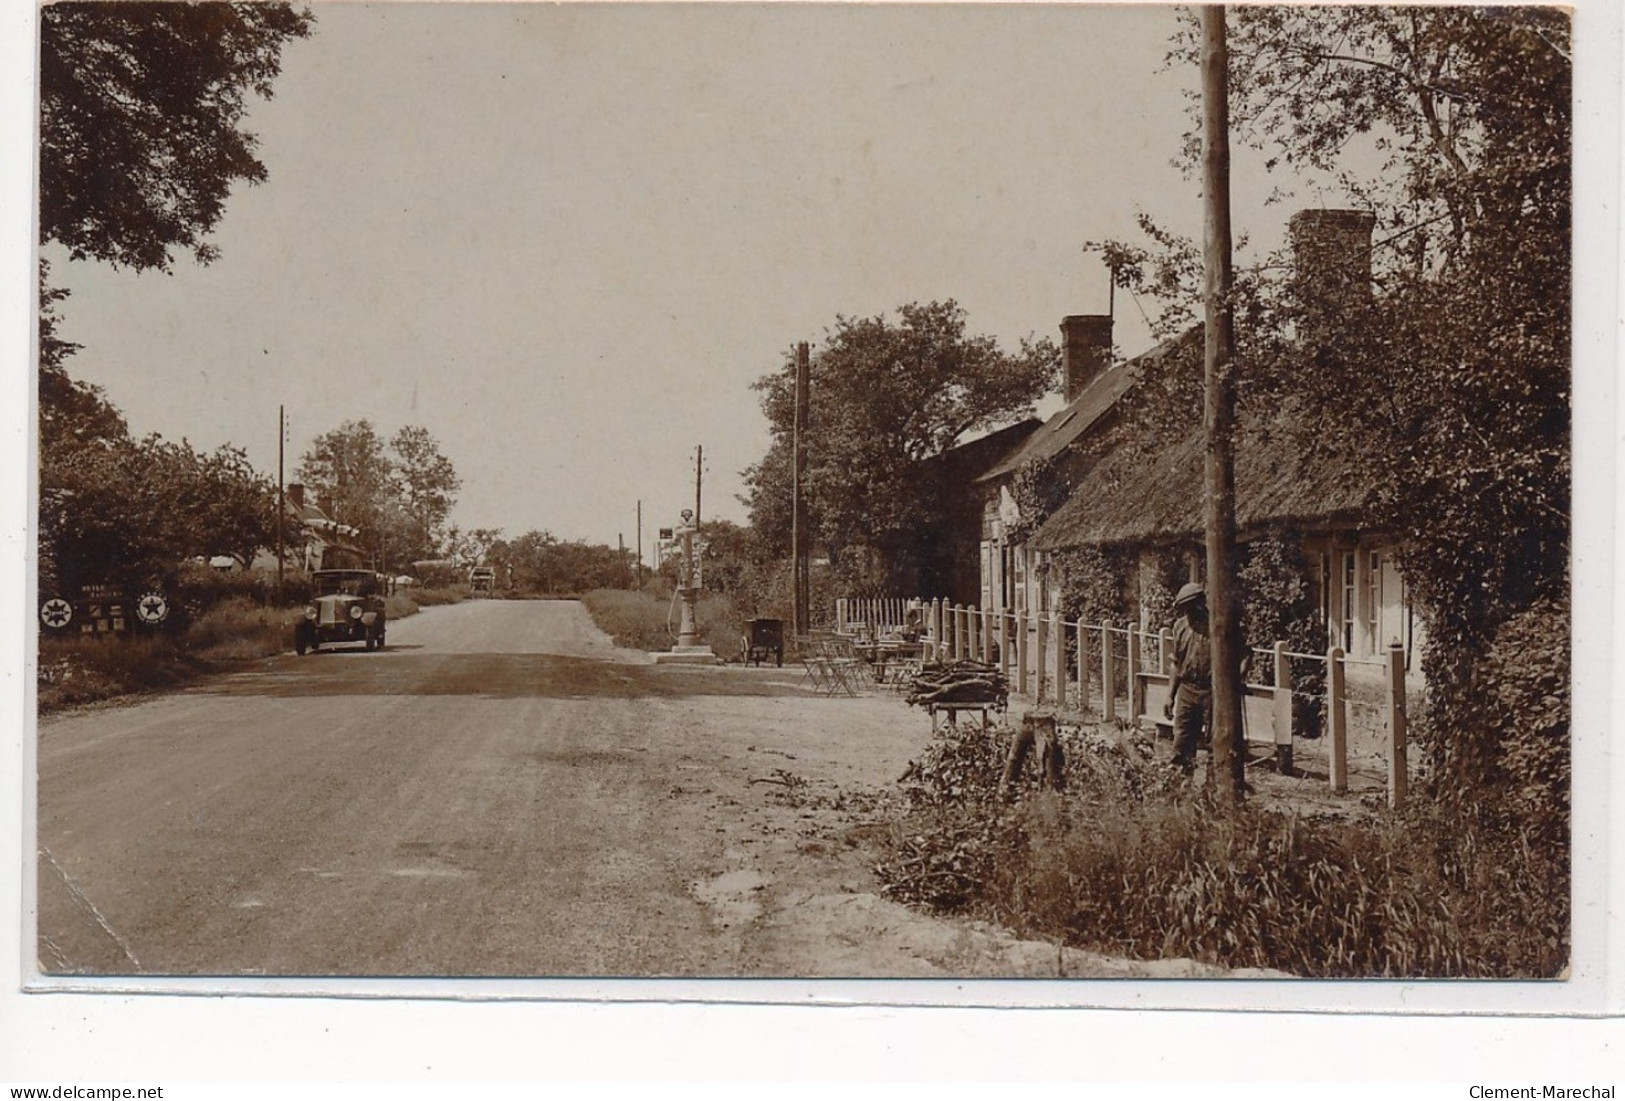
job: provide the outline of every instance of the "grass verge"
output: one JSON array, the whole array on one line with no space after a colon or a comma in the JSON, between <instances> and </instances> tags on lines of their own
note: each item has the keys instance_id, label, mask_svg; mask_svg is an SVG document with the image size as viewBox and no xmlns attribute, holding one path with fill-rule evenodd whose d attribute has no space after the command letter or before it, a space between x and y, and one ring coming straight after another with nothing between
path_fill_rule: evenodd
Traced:
<instances>
[{"instance_id":1,"label":"grass verge","mask_svg":"<svg viewBox=\"0 0 1625 1101\"><path fill-rule=\"evenodd\" d=\"M655 652L670 650L675 642L675 632L679 623L679 610L670 598L642 591L609 589L598 589L582 594L581 599L597 626L612 637L618 647ZM746 622L731 596L706 592L698 601L696 609L700 644L708 646L721 658L732 661L739 655L741 638L746 630Z\"/></svg>"},{"instance_id":2,"label":"grass verge","mask_svg":"<svg viewBox=\"0 0 1625 1101\"><path fill-rule=\"evenodd\" d=\"M996 791L1010 732L952 734L936 739L908 772L878 871L889 896L937 910L966 912L1007 926L1022 934L1116 955L1147 959L1185 957L1226 966L1270 968L1316 978L1439 977L1553 978L1562 974L1570 956L1568 852L1536 844L1503 821L1420 800L1403 814L1369 814L1353 818L1303 817L1256 799L1236 811L1214 805L1203 790L1189 788L1131 735L1084 729L1066 736L1067 790L1056 794L1027 787L1008 799Z\"/></svg>"},{"instance_id":3,"label":"grass verge","mask_svg":"<svg viewBox=\"0 0 1625 1101\"><path fill-rule=\"evenodd\" d=\"M84 635L39 640L38 711L43 714L121 696L181 687L206 674L239 663L275 656L292 648L293 627L305 606L275 607L241 596L230 596L217 602L181 630L125 637ZM386 598L386 619L395 621L417 613L421 606L455 603L469 596L465 586L444 589L418 589L395 593Z\"/></svg>"}]
</instances>

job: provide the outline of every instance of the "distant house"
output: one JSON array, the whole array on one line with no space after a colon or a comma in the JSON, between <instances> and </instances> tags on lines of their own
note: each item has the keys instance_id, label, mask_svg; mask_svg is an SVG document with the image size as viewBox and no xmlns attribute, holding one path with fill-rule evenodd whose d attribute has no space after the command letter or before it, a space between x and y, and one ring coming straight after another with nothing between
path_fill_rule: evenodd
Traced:
<instances>
[{"instance_id":1,"label":"distant house","mask_svg":"<svg viewBox=\"0 0 1625 1101\"><path fill-rule=\"evenodd\" d=\"M937 511L937 522L929 540L922 541L922 560L915 592L961 604L976 604L981 585L978 557L984 500L976 480L1024 445L1043 423L1032 417L946 450L923 463L922 476L930 484Z\"/></svg>"},{"instance_id":2,"label":"distant house","mask_svg":"<svg viewBox=\"0 0 1625 1101\"><path fill-rule=\"evenodd\" d=\"M1341 646L1352 658L1371 657L1395 643L1405 648L1407 667L1415 670L1426 627L1397 564L1398 545L1391 534L1371 527L1368 508L1378 488L1367 468L1315 434L1304 411L1283 403L1265 413L1243 410L1235 442L1237 537L1244 542L1266 534L1287 535L1300 543L1313 597L1326 625L1327 645ZM1021 548L1027 560L1064 549L1089 547L1122 551L1138 559L1137 577L1148 576L1154 562L1183 557L1189 577L1199 577L1202 559L1204 440L1199 424L1181 438L1147 447L1120 441L1075 479L1068 499ZM1305 211L1294 217L1291 226L1300 288L1313 288L1318 265L1324 257L1369 256L1372 216L1359 211ZM1200 354L1199 336L1186 354ZM991 578L996 585L1001 577L995 562Z\"/></svg>"},{"instance_id":3,"label":"distant house","mask_svg":"<svg viewBox=\"0 0 1625 1101\"><path fill-rule=\"evenodd\" d=\"M980 504L978 551L979 590L968 598L984 608L1008 612L1047 610L1059 607L1059 595L1044 567L1043 551L1030 541L1040 517L1024 516L1016 487L1018 474L1030 464L1041 464L1045 476L1060 485L1077 485L1110 449L1122 422L1124 400L1144 373L1165 370L1169 358L1188 353L1193 344L1189 332L1122 364L1112 364L1112 318L1102 315L1073 315L1062 321L1064 389L1067 404L1007 455L974 479L973 485Z\"/></svg>"},{"instance_id":4,"label":"distant house","mask_svg":"<svg viewBox=\"0 0 1625 1101\"><path fill-rule=\"evenodd\" d=\"M337 568L362 568L365 564L365 554L356 541L360 533L356 528L336 522L320 504L307 495L306 487L299 483L286 486L284 509L284 552L286 564L306 571ZM255 564L275 569L276 559L274 550Z\"/></svg>"}]
</instances>

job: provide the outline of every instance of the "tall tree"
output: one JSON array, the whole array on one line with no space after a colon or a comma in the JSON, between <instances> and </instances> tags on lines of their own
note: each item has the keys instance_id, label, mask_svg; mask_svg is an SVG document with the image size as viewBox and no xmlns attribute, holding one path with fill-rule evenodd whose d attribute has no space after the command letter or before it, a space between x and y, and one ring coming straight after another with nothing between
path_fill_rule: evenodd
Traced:
<instances>
[{"instance_id":1,"label":"tall tree","mask_svg":"<svg viewBox=\"0 0 1625 1101\"><path fill-rule=\"evenodd\" d=\"M406 522L404 534L412 555L403 559L436 553L443 539L446 521L454 504L461 480L450 460L441 453L438 442L426 428L408 425L401 428L389 441L390 458L389 488Z\"/></svg>"},{"instance_id":2,"label":"tall tree","mask_svg":"<svg viewBox=\"0 0 1625 1101\"><path fill-rule=\"evenodd\" d=\"M309 34L311 15L280 3L63 3L43 5L40 16L39 218L42 243L57 242L75 259L94 259L137 269L169 269L176 249L207 263L216 253L206 238L219 222L232 185L263 181L267 170L254 155L254 137L242 128L248 94L270 97L285 42ZM40 540L42 589L94 581L143 582L159 576L187 555L231 553L246 561L265 540L274 520L274 494L235 448L200 455L190 445L131 439L121 414L98 388L72 379L65 362L78 348L58 335L58 307L66 293L49 286L49 265L40 262Z\"/></svg>"},{"instance_id":3,"label":"tall tree","mask_svg":"<svg viewBox=\"0 0 1625 1101\"><path fill-rule=\"evenodd\" d=\"M344 422L338 427L318 437L301 458L296 475L319 499L335 521L361 529L365 535L375 537L382 529L390 499L392 466L383 441L369 419Z\"/></svg>"},{"instance_id":4,"label":"tall tree","mask_svg":"<svg viewBox=\"0 0 1625 1101\"><path fill-rule=\"evenodd\" d=\"M834 327L812 354L810 369L810 422L806 429L807 466L804 484L811 541L824 547L851 576L908 569L932 520L934 503L922 485L921 463L969 435L1030 413L1039 397L1054 386L1061 358L1049 340L1024 340L1016 354L1003 351L993 337L967 333L965 310L951 300L900 306L895 317L837 318ZM790 449L794 415L795 348L788 350L783 367L755 383L774 438L769 453L745 473L753 526L775 545L789 546L791 481Z\"/></svg>"},{"instance_id":5,"label":"tall tree","mask_svg":"<svg viewBox=\"0 0 1625 1101\"><path fill-rule=\"evenodd\" d=\"M285 43L310 33L310 13L281 3L71 2L44 5L40 18L40 230L43 240L63 243L74 259L93 258L138 269L169 269L175 249L190 252L203 263L217 255L205 238L218 224L233 184L263 182L267 170L255 155L255 137L242 128L249 94L270 98Z\"/></svg>"},{"instance_id":6,"label":"tall tree","mask_svg":"<svg viewBox=\"0 0 1625 1101\"><path fill-rule=\"evenodd\" d=\"M369 419L346 422L319 437L301 458L296 474L330 511L332 519L359 529L362 546L382 569L394 564L464 554L462 533L444 526L461 482L451 461L441 453L438 442L426 428L405 425L386 443Z\"/></svg>"}]
</instances>

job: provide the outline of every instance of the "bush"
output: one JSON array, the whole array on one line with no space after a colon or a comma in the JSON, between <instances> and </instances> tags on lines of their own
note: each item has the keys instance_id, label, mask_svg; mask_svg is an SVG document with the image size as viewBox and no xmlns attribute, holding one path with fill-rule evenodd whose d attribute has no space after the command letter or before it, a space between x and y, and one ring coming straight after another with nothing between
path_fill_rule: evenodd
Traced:
<instances>
[{"instance_id":1,"label":"bush","mask_svg":"<svg viewBox=\"0 0 1625 1101\"><path fill-rule=\"evenodd\" d=\"M1508 621L1499 631L1485 661L1484 680L1493 695L1493 706L1486 709L1495 727L1495 742L1499 749L1499 779L1506 784L1509 806L1519 823L1542 843L1568 845L1570 822L1571 752L1570 697L1570 613L1567 601L1545 599Z\"/></svg>"},{"instance_id":2,"label":"bush","mask_svg":"<svg viewBox=\"0 0 1625 1101\"><path fill-rule=\"evenodd\" d=\"M411 588L408 599L414 606L414 611L419 607L423 607L458 603L470 598L472 591L468 585L455 585L441 588L429 587Z\"/></svg>"},{"instance_id":3,"label":"bush","mask_svg":"<svg viewBox=\"0 0 1625 1101\"><path fill-rule=\"evenodd\" d=\"M1431 802L1380 820L1308 820L1253 804L1227 811L1178 781L1137 738L1108 730L1063 728L1068 793L1004 802L996 794L1010 733L955 732L935 740L903 776L901 812L890 827L886 853L876 870L889 896L943 910L969 911L1030 935L1055 938L1077 947L1144 958L1187 957L1233 967L1266 967L1316 977L1554 977L1569 960L1569 899L1567 857L1494 819Z\"/></svg>"}]
</instances>

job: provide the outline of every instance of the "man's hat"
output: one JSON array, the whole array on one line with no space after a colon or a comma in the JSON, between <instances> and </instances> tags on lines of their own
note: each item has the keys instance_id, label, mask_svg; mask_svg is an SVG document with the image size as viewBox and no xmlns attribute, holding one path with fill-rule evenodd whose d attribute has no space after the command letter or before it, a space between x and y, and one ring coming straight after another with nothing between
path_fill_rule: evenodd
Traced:
<instances>
[{"instance_id":1,"label":"man's hat","mask_svg":"<svg viewBox=\"0 0 1625 1101\"><path fill-rule=\"evenodd\" d=\"M1184 585L1178 592L1173 603L1173 608L1178 609L1187 604L1205 598L1205 591L1202 585L1193 581Z\"/></svg>"}]
</instances>

